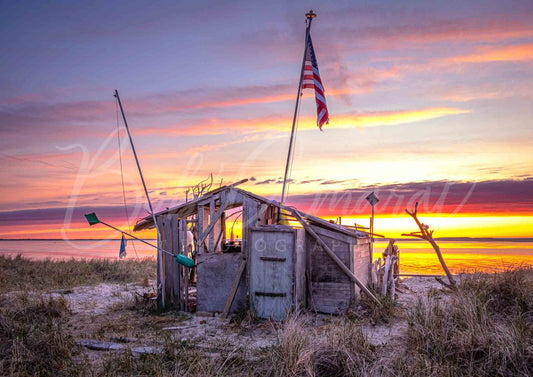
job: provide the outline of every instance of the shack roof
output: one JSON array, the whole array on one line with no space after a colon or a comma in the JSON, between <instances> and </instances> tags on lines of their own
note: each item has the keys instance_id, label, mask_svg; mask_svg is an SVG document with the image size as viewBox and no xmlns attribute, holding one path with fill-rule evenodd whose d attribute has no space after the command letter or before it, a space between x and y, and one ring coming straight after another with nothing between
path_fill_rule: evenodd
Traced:
<instances>
[{"instance_id":1,"label":"shack roof","mask_svg":"<svg viewBox=\"0 0 533 377\"><path fill-rule=\"evenodd\" d=\"M176 206L156 213L155 217L168 214L174 214L181 218L185 218L196 214L198 210L198 205L210 202L208 201L223 192L231 190L248 197L263 204L278 206L278 208L283 207L276 201L257 195L245 190L229 185L220 187L205 194L198 198L181 204ZM342 233L352 237L361 238L369 238L368 234L364 232L348 228L342 225L333 223L315 216L303 212L299 210L298 211L310 224L314 225ZM138 221L133 230L137 231L154 228L154 223L151 215ZM230 209L239 206L241 204L236 204L225 209Z\"/></svg>"}]
</instances>

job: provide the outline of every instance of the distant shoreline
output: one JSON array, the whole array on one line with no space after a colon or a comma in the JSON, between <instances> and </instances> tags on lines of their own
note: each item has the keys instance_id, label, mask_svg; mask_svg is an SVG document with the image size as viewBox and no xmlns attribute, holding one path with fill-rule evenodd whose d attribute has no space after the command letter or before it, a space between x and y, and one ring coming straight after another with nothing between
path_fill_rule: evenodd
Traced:
<instances>
[{"instance_id":1,"label":"distant shoreline","mask_svg":"<svg viewBox=\"0 0 533 377\"><path fill-rule=\"evenodd\" d=\"M455 241L490 242L533 242L533 237L511 237L507 238L503 237L494 238L488 237L482 237L478 238L472 237L439 237L434 239L437 241ZM118 239L67 239L69 240L53 238L19 238L15 239L11 238L0 238L0 241L121 241ZM416 242L428 242L417 238L394 238L399 242L403 241ZM376 238L375 242L387 242L390 238ZM148 241L157 241L157 239L149 239L142 239Z\"/></svg>"}]
</instances>

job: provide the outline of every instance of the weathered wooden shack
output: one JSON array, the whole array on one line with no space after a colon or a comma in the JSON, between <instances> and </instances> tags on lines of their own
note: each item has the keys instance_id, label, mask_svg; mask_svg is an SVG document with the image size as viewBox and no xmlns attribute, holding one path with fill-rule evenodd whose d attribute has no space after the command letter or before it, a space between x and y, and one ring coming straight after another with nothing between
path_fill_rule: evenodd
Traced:
<instances>
[{"instance_id":1,"label":"weathered wooden shack","mask_svg":"<svg viewBox=\"0 0 533 377\"><path fill-rule=\"evenodd\" d=\"M332 313L343 311L363 290L370 294L366 288L369 279L370 241L368 235L363 232L326 221L233 186L223 186L195 199L155 214L161 236L158 242L160 247L174 254L188 254L195 259L197 268L193 271L176 263L170 255L162 254L162 271L158 275L159 297L166 305L189 312L192 305L191 286L196 285L195 305L197 311L220 312L224 315L250 307L260 318L283 319L290 310L307 308L314 311ZM236 214L242 221L242 241L232 242L226 239L226 223L234 223ZM134 231L154 228L152 216L143 219L135 225ZM188 232L193 233L194 247L188 246L187 237ZM279 225L279 211L288 220L283 223L295 225Z\"/></svg>"}]
</instances>

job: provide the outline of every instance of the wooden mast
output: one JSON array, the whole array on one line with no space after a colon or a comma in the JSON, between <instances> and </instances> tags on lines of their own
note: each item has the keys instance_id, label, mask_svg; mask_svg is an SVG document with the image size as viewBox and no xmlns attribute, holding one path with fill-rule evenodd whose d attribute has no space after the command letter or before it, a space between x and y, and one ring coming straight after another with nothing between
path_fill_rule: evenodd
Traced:
<instances>
[{"instance_id":1,"label":"wooden mast","mask_svg":"<svg viewBox=\"0 0 533 377\"><path fill-rule=\"evenodd\" d=\"M152 205L139 162L131 135L125 115L117 89L115 91L114 97L117 99L128 135L130 143L133 153L138 169L150 210L154 223L157 232L158 242L160 242L161 238L161 234L156 219ZM162 294L161 296L162 298L161 304L164 309L165 305L164 291L164 285L162 266L162 254L160 249L158 247L158 255L157 262L158 266L159 276L161 276Z\"/></svg>"},{"instance_id":2,"label":"wooden mast","mask_svg":"<svg viewBox=\"0 0 533 377\"><path fill-rule=\"evenodd\" d=\"M280 202L284 205L286 191L286 187L287 181L290 162L292 156L295 134L295 126L298 114L298 110L301 92L304 73L304 69L306 57L308 49L310 31L312 20L318 15L311 10L306 15L306 26L305 43L305 47L302 61L301 70L297 93L292 125L291 133L288 152L283 183L281 198ZM278 222L280 215L278 212Z\"/></svg>"}]
</instances>

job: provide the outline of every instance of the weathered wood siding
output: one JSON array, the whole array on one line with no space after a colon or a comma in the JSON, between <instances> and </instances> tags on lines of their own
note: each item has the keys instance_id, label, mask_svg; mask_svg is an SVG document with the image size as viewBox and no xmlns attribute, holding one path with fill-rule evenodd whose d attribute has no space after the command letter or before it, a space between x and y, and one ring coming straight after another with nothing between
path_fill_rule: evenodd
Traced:
<instances>
[{"instance_id":1,"label":"weathered wood siding","mask_svg":"<svg viewBox=\"0 0 533 377\"><path fill-rule=\"evenodd\" d=\"M249 228L249 269L250 303L258 318L271 318L275 320L280 320L285 318L288 311L292 309L294 304L294 274L295 230L287 226L271 226L253 227Z\"/></svg>"},{"instance_id":2,"label":"weathered wood siding","mask_svg":"<svg viewBox=\"0 0 533 377\"><path fill-rule=\"evenodd\" d=\"M160 293L164 295L165 307L169 307L183 310L183 286L180 279L184 269L181 265L177 264L172 256L162 252L162 268L163 276L159 276L158 270L158 284L162 284L163 291ZM161 233L161 237L159 241L159 247L171 253L178 254L180 249L180 239L178 229L178 219L176 215L171 214L163 215L157 217L158 226Z\"/></svg>"},{"instance_id":3,"label":"weathered wood siding","mask_svg":"<svg viewBox=\"0 0 533 377\"><path fill-rule=\"evenodd\" d=\"M306 243L309 277L309 286L310 294L307 301L310 309L318 312L327 313L338 313L344 311L354 299L355 291L355 285L328 255L310 234L306 234ZM357 243L357 239L346 235L321 228L316 226L312 226L313 229L340 259L343 263L353 271L353 267L354 247Z\"/></svg>"},{"instance_id":4,"label":"weathered wood siding","mask_svg":"<svg viewBox=\"0 0 533 377\"><path fill-rule=\"evenodd\" d=\"M370 276L370 244L368 239L358 239L358 244L353 246L353 267L352 271L357 278L368 288ZM354 287L357 298L361 297L360 296L360 290L358 286L354 284Z\"/></svg>"},{"instance_id":5,"label":"weathered wood siding","mask_svg":"<svg viewBox=\"0 0 533 377\"><path fill-rule=\"evenodd\" d=\"M231 254L202 254L198 255L197 264L197 310L209 312L222 312L238 270L242 260L242 253L237 253ZM240 281L230 312L236 312L247 307L247 287L244 273Z\"/></svg>"},{"instance_id":6,"label":"weathered wood siding","mask_svg":"<svg viewBox=\"0 0 533 377\"><path fill-rule=\"evenodd\" d=\"M298 309L302 309L306 307L306 293L307 289L306 280L307 262L306 258L305 235L305 229L296 229L296 238L295 269L295 307Z\"/></svg>"}]
</instances>

